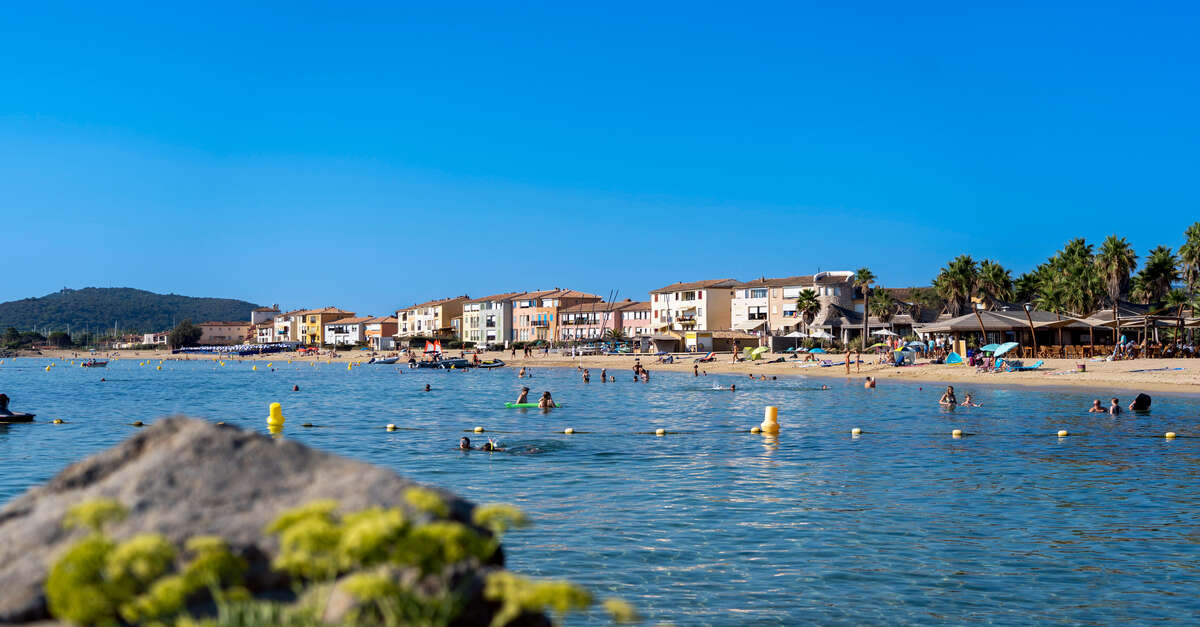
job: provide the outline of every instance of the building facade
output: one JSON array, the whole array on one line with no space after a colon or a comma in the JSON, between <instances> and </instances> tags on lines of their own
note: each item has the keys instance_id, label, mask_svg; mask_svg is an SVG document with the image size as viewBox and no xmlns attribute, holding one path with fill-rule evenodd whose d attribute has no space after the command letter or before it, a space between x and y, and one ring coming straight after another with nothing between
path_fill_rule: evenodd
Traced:
<instances>
[{"instance_id":1,"label":"building facade","mask_svg":"<svg viewBox=\"0 0 1200 627\"><path fill-rule=\"evenodd\" d=\"M456 330L451 321L463 315L463 304L471 299L466 295L455 297L435 300L422 303L403 309L397 310L396 315L398 323L397 337L426 337L438 339L457 339Z\"/></svg>"},{"instance_id":2,"label":"building facade","mask_svg":"<svg viewBox=\"0 0 1200 627\"><path fill-rule=\"evenodd\" d=\"M336 320L353 317L355 313L346 311L333 307L328 308L307 310L300 312L300 342L309 345L322 345L328 343L325 338L325 325Z\"/></svg>"},{"instance_id":3,"label":"building facade","mask_svg":"<svg viewBox=\"0 0 1200 627\"><path fill-rule=\"evenodd\" d=\"M364 317L348 317L325 323L324 330L323 343L331 344L335 346L342 345L354 345L366 342L366 322L372 318Z\"/></svg>"},{"instance_id":4,"label":"building facade","mask_svg":"<svg viewBox=\"0 0 1200 627\"><path fill-rule=\"evenodd\" d=\"M256 325L265 322L272 321L275 317L281 313L277 305L273 305L269 307L260 307L252 310L250 318L251 324Z\"/></svg>"},{"instance_id":5,"label":"building facade","mask_svg":"<svg viewBox=\"0 0 1200 627\"><path fill-rule=\"evenodd\" d=\"M227 345L240 344L246 342L250 336L252 326L249 322L229 321L212 321L201 323L197 325L201 330L202 334L198 342L201 345Z\"/></svg>"},{"instance_id":6,"label":"building facade","mask_svg":"<svg viewBox=\"0 0 1200 627\"><path fill-rule=\"evenodd\" d=\"M585 304L602 302L602 297L574 290L554 288L555 289L527 293L514 300L514 328L516 341L555 341L560 337L559 328L560 310Z\"/></svg>"},{"instance_id":7,"label":"building facade","mask_svg":"<svg viewBox=\"0 0 1200 627\"><path fill-rule=\"evenodd\" d=\"M479 346L502 346L507 348L514 340L513 329L513 302L525 292L509 292L468 300L463 303L462 326L462 341L472 342Z\"/></svg>"},{"instance_id":8,"label":"building facade","mask_svg":"<svg viewBox=\"0 0 1200 627\"><path fill-rule=\"evenodd\" d=\"M620 314L622 319L621 328L626 338L647 337L653 333L651 318L652 309L650 301L636 301L622 308Z\"/></svg>"},{"instance_id":9,"label":"building facade","mask_svg":"<svg viewBox=\"0 0 1200 627\"><path fill-rule=\"evenodd\" d=\"M741 283L734 279L713 279L685 283L681 282L651 291L652 326L657 331L693 331L728 330L731 326L731 304L734 288Z\"/></svg>"},{"instance_id":10,"label":"building facade","mask_svg":"<svg viewBox=\"0 0 1200 627\"><path fill-rule=\"evenodd\" d=\"M397 319L391 316L370 318L365 324L365 332L366 340L373 350L392 350L396 348L395 338L398 328Z\"/></svg>"},{"instance_id":11,"label":"building facade","mask_svg":"<svg viewBox=\"0 0 1200 627\"><path fill-rule=\"evenodd\" d=\"M649 332L649 302L636 302L628 299L618 303L585 303L559 309L558 335L557 339L561 341L585 341L598 340L607 337L610 331L620 331L626 338L639 334L632 329L628 330L624 326L626 322L633 322L639 319L636 315L639 311L645 314L641 319L644 324L645 332ZM635 314L626 319L626 314Z\"/></svg>"}]
</instances>

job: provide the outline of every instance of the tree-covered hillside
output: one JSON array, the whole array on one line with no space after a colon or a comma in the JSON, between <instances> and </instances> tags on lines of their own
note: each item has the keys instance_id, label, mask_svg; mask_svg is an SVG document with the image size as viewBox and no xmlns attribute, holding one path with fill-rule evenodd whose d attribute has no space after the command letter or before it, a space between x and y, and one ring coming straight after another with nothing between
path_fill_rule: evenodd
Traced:
<instances>
[{"instance_id":1,"label":"tree-covered hillside","mask_svg":"<svg viewBox=\"0 0 1200 627\"><path fill-rule=\"evenodd\" d=\"M185 318L195 322L212 321L249 321L251 310L259 306L249 302L231 299L190 297L173 294L160 294L129 288L89 288L77 290L67 289L41 297L0 303L0 329L12 326L20 330L58 331L66 330L69 324L72 333L89 329L93 332L113 329L115 324L120 331L149 332L168 330Z\"/></svg>"}]
</instances>

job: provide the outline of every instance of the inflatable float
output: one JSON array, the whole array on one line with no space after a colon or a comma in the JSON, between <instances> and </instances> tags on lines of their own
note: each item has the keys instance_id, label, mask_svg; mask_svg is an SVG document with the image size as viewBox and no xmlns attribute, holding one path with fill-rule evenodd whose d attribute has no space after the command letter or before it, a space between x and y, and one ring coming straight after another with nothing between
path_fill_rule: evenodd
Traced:
<instances>
[{"instance_id":1,"label":"inflatable float","mask_svg":"<svg viewBox=\"0 0 1200 627\"><path fill-rule=\"evenodd\" d=\"M539 404L537 402L527 403L520 403L506 402L505 405L506 408L539 408ZM555 403L554 408L559 408L563 407L563 405Z\"/></svg>"}]
</instances>

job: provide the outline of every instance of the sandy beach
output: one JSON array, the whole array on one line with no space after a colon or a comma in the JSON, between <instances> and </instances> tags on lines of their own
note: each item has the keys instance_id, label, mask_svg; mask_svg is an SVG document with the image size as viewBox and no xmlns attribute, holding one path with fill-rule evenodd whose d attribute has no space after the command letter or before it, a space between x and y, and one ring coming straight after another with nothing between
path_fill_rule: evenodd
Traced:
<instances>
[{"instance_id":1,"label":"sandy beach","mask_svg":"<svg viewBox=\"0 0 1200 627\"><path fill-rule=\"evenodd\" d=\"M660 371L693 372L693 366L698 366L701 373L776 376L797 376L860 379L869 375L881 381L892 380L916 381L957 385L968 384L1085 387L1107 392L1150 391L1200 394L1200 359L1140 359L1110 362L1086 361L1084 371L1077 371L1078 360L1050 359L1037 371L1009 373L983 373L964 365L942 365L919 361L913 366L897 367L867 363L852 366L848 376L844 366L821 367L791 359L784 363L747 362L733 363L729 354L718 354L715 362L696 364L693 357L681 357L673 364L658 363L655 355L586 356L578 357L537 353L530 358L514 357L507 351L481 352L481 360L502 359L513 371L523 366L534 368L559 367L590 369L593 380L598 380L601 369L607 369L609 374L628 378L635 362L639 360L652 373ZM336 356L298 356L291 352L258 357L223 357L224 361L289 362L367 362L372 354L366 351L339 351ZM118 351L107 357L125 360L212 360L212 356L194 355L172 355L167 351ZM69 361L83 359L89 355L68 351L46 351L41 355L21 355ZM461 351L448 351L448 356L458 356ZM878 358L864 354L864 362ZM829 355L835 361L842 359L840 355ZM379 355L395 355L390 352Z\"/></svg>"}]
</instances>

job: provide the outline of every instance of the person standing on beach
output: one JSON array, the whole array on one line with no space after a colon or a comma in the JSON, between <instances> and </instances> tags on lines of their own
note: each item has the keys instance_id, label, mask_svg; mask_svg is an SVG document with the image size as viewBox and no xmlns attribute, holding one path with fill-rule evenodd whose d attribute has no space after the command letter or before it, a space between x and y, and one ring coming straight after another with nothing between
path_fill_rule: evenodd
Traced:
<instances>
[{"instance_id":1,"label":"person standing on beach","mask_svg":"<svg viewBox=\"0 0 1200 627\"><path fill-rule=\"evenodd\" d=\"M850 374L851 360L851 353L848 348L845 355L845 366L846 374L848 375Z\"/></svg>"}]
</instances>

